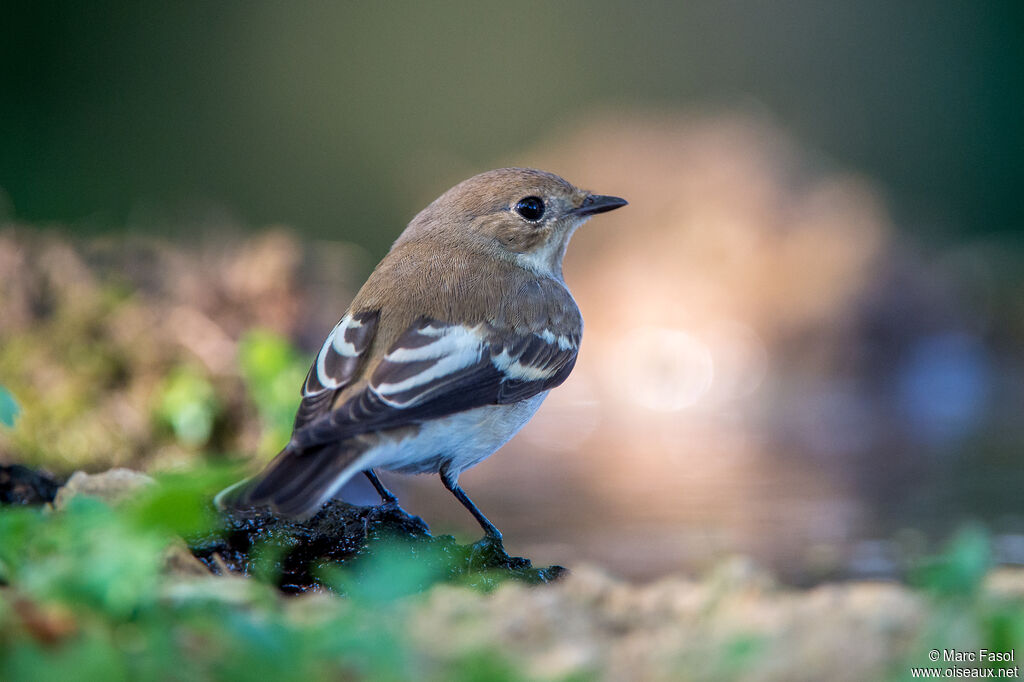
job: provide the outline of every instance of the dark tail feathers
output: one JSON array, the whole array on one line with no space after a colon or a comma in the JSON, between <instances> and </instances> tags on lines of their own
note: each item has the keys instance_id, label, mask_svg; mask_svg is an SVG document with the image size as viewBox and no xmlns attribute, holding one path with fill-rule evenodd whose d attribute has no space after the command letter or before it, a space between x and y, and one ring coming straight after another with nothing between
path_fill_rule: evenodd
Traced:
<instances>
[{"instance_id":1,"label":"dark tail feathers","mask_svg":"<svg viewBox=\"0 0 1024 682\"><path fill-rule=\"evenodd\" d=\"M343 443L333 443L302 452L293 452L286 449L274 458L260 474L240 482L220 492L214 499L217 508L239 510L258 508L269 508L284 516L305 519L314 515L350 477L361 470L358 466L362 449Z\"/></svg>"}]
</instances>

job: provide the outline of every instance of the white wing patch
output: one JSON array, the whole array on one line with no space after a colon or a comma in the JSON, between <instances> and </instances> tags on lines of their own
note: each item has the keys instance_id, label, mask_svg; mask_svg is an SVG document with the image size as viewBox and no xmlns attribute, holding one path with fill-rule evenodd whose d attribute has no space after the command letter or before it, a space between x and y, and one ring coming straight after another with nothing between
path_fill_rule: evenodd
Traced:
<instances>
[{"instance_id":1,"label":"white wing patch","mask_svg":"<svg viewBox=\"0 0 1024 682\"><path fill-rule=\"evenodd\" d=\"M341 384L328 376L325 367L325 363L327 355L333 343L338 329L347 318L343 318L327 337L317 357L316 366L317 379L323 388L322 390L330 390L336 388Z\"/></svg>"},{"instance_id":2,"label":"white wing patch","mask_svg":"<svg viewBox=\"0 0 1024 682\"><path fill-rule=\"evenodd\" d=\"M329 359L336 362L337 358L329 358L332 354L344 359L357 358L361 351L352 341L347 340L348 332L359 330L364 326L364 322L346 314L338 323L326 338L318 354L315 365L316 378L321 386L313 390L308 390L303 393L305 397L336 389L346 383L343 377L331 372L327 365ZM357 334L352 337L358 338Z\"/></svg>"},{"instance_id":3,"label":"white wing patch","mask_svg":"<svg viewBox=\"0 0 1024 682\"><path fill-rule=\"evenodd\" d=\"M566 358L574 356L577 344L570 336L556 334L548 328L532 334L506 336L485 324L469 327L458 325L444 325L435 321L429 321L408 331L387 354L375 371L371 383L372 389L382 401L394 407L403 408L418 404L447 390L458 391L461 380L476 376L478 381L490 374L496 386L505 382L542 382L555 377L563 367Z\"/></svg>"},{"instance_id":4,"label":"white wing patch","mask_svg":"<svg viewBox=\"0 0 1024 682\"><path fill-rule=\"evenodd\" d=\"M336 326L329 336L327 341L331 343L335 352L344 357L356 357L359 353L354 344L346 340L346 331L350 329L360 329L363 325L361 321L353 319L347 314ZM325 349L320 352L323 356L326 349L326 342Z\"/></svg>"},{"instance_id":5,"label":"white wing patch","mask_svg":"<svg viewBox=\"0 0 1024 682\"><path fill-rule=\"evenodd\" d=\"M556 336L550 329L545 329L536 335L549 344L557 344L560 350L564 351L575 347L576 345L568 336L562 335Z\"/></svg>"},{"instance_id":6,"label":"white wing patch","mask_svg":"<svg viewBox=\"0 0 1024 682\"><path fill-rule=\"evenodd\" d=\"M496 326L485 322L472 327L421 318L398 337L378 363L364 357L370 346L380 313L360 313L364 329L353 328L345 318L333 331L306 381L309 394L301 406L291 444L296 451L374 431L385 431L410 424L421 425L434 419L484 406L519 404L545 393L565 380L575 364L580 336L579 327L556 331L558 327L518 333L506 326ZM321 387L320 374L326 384L348 386L358 376L368 384L336 406L324 401L335 394ZM353 344L358 354L354 358L335 351L337 334ZM369 369L369 376L360 373L360 366Z\"/></svg>"},{"instance_id":7,"label":"white wing patch","mask_svg":"<svg viewBox=\"0 0 1024 682\"><path fill-rule=\"evenodd\" d=\"M503 372L507 379L522 381L537 381L550 378L558 371L559 367L539 367L527 364L522 364L519 359L511 356L506 348L500 354L492 357L491 362L499 371Z\"/></svg>"},{"instance_id":8,"label":"white wing patch","mask_svg":"<svg viewBox=\"0 0 1024 682\"><path fill-rule=\"evenodd\" d=\"M400 393L441 380L480 361L484 345L484 340L479 327L469 328L459 325L440 328L428 327L420 330L421 335L434 337L438 339L426 345L411 348L403 347L394 348L383 360L394 365L406 365L406 369L411 369L408 363L422 363L426 365L420 370L395 382L384 382L376 386L377 393L387 400L386 396ZM407 373L398 368L397 374L403 376Z\"/></svg>"},{"instance_id":9,"label":"white wing patch","mask_svg":"<svg viewBox=\"0 0 1024 682\"><path fill-rule=\"evenodd\" d=\"M434 337L438 339L425 345L410 348L400 347L394 349L385 357L388 362L403 363L433 359L444 359L455 357L467 359L466 364L459 364L458 369L479 360L484 341L479 327L467 328L461 325L439 327L429 326L418 330L421 336Z\"/></svg>"}]
</instances>

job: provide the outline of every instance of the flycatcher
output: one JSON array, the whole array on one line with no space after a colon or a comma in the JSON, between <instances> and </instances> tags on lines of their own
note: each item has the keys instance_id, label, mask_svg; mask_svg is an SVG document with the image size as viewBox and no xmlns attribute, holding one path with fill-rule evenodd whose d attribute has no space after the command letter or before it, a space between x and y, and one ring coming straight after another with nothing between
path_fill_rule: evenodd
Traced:
<instances>
[{"instance_id":1,"label":"flycatcher","mask_svg":"<svg viewBox=\"0 0 1024 682\"><path fill-rule=\"evenodd\" d=\"M269 507L285 515L302 518L311 516L354 475L363 471L386 503L398 502L376 477L375 468L408 473L439 473L444 486L475 516L489 538L500 541L501 534L457 484L460 473L491 455L517 433L534 414L549 391L566 380L575 363L583 329L582 316L563 279L562 260L573 232L592 215L625 206L625 199L582 191L553 173L509 167L476 175L444 193L411 221L359 291L348 310L325 341L306 377L290 443L260 474L220 493L217 504L234 508Z\"/></svg>"}]
</instances>

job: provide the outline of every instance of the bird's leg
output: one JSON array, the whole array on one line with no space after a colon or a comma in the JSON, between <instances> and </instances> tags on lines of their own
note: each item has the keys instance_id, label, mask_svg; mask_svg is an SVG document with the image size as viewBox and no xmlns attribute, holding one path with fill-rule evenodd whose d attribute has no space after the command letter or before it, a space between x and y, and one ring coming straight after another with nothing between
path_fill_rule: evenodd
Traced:
<instances>
[{"instance_id":1,"label":"bird's leg","mask_svg":"<svg viewBox=\"0 0 1024 682\"><path fill-rule=\"evenodd\" d=\"M379 520L388 517L388 523L395 523L396 519L405 523L404 532L409 533L429 533L429 529L424 521L420 517L412 515L401 507L396 496L387 488L383 484L372 469L368 469L363 472L372 484L381 498L382 502L380 506L371 508L370 515L364 519L364 535L368 535L368 524L371 518Z\"/></svg>"},{"instance_id":2,"label":"bird's leg","mask_svg":"<svg viewBox=\"0 0 1024 682\"><path fill-rule=\"evenodd\" d=\"M398 499L393 493L384 486L372 469L368 469L363 472L377 491L384 505L398 505Z\"/></svg>"},{"instance_id":3,"label":"bird's leg","mask_svg":"<svg viewBox=\"0 0 1024 682\"><path fill-rule=\"evenodd\" d=\"M487 570L497 568L504 568L510 570L530 569L532 563L527 559L509 556L504 548L500 531L492 524L476 506L457 482L457 474L443 468L440 473L443 484L476 519L485 532L485 536L470 547L469 564L470 568L476 570Z\"/></svg>"},{"instance_id":4,"label":"bird's leg","mask_svg":"<svg viewBox=\"0 0 1024 682\"><path fill-rule=\"evenodd\" d=\"M496 543L498 547L502 547L502 534L486 517L476 506L461 487L457 484L457 474L453 474L448 470L442 470L441 475L441 479L444 485L475 518L483 529L485 533L486 539Z\"/></svg>"}]
</instances>

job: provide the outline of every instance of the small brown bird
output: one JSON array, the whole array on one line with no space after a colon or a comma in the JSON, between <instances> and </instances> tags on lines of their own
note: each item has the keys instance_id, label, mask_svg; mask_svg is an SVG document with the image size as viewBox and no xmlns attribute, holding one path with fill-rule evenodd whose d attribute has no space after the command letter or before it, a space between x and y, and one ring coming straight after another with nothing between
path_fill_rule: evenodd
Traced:
<instances>
[{"instance_id":1,"label":"small brown bird","mask_svg":"<svg viewBox=\"0 0 1024 682\"><path fill-rule=\"evenodd\" d=\"M439 473L443 483L476 518L489 538L500 541L501 534L458 485L459 474L497 451L533 416L550 389L565 381L575 363L583 329L581 313L563 281L562 260L573 232L592 215L627 205L622 198L590 194L553 174L532 169L506 168L479 174L448 190L414 218L370 276L323 345L306 378L290 443L260 474L220 493L216 503L238 509L267 506L287 516L310 517L355 474L365 472L385 503L398 503L373 472L378 468L407 473Z\"/></svg>"}]
</instances>

